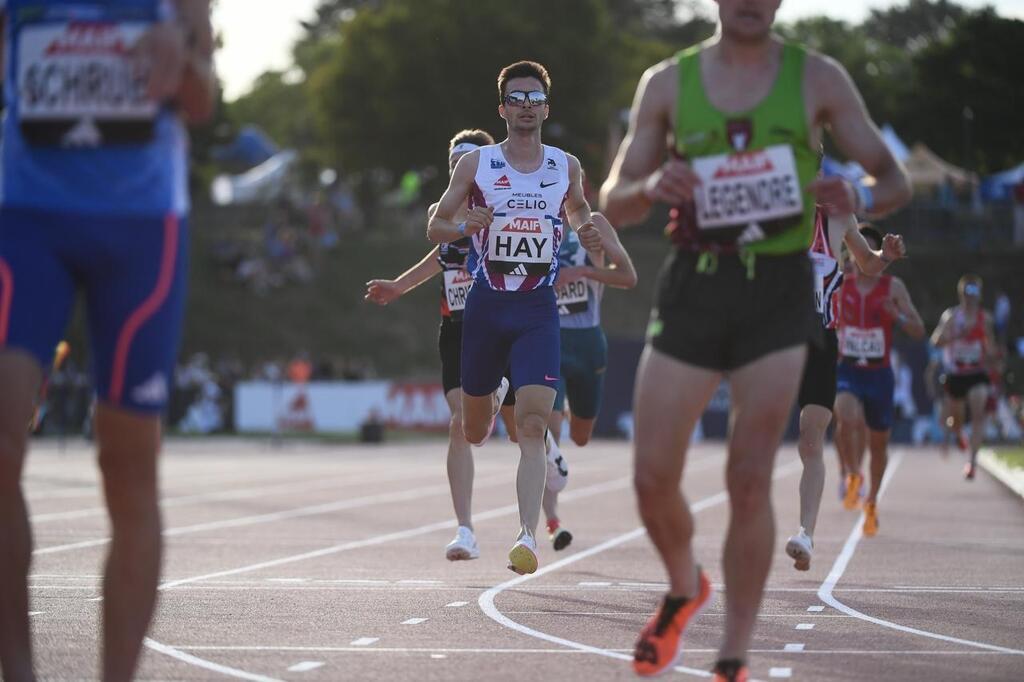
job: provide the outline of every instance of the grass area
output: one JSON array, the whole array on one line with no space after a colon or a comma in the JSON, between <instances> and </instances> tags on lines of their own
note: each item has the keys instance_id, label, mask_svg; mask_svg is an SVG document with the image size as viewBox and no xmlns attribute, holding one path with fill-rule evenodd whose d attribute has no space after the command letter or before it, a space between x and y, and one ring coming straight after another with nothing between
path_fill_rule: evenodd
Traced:
<instances>
[{"instance_id":1,"label":"grass area","mask_svg":"<svg viewBox=\"0 0 1024 682\"><path fill-rule=\"evenodd\" d=\"M996 456L1011 468L1024 469L1024 448L1011 448L1009 449L997 449L995 452Z\"/></svg>"}]
</instances>

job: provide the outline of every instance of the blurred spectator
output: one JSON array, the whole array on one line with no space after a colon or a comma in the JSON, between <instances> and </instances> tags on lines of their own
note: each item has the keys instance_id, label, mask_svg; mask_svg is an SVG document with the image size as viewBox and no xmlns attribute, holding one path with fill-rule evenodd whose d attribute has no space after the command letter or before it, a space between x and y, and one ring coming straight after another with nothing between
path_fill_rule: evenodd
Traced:
<instances>
[{"instance_id":1,"label":"blurred spectator","mask_svg":"<svg viewBox=\"0 0 1024 682\"><path fill-rule=\"evenodd\" d=\"M291 361L287 368L287 376L289 381L293 383L302 384L308 383L312 377L313 367L311 362L307 353L303 352Z\"/></svg>"},{"instance_id":2,"label":"blurred spectator","mask_svg":"<svg viewBox=\"0 0 1024 682\"><path fill-rule=\"evenodd\" d=\"M1011 316L1011 303L1009 297L1005 291L1000 290L997 295L994 310L994 328L997 342L1001 348L1006 348L1008 341L1007 335Z\"/></svg>"}]
</instances>

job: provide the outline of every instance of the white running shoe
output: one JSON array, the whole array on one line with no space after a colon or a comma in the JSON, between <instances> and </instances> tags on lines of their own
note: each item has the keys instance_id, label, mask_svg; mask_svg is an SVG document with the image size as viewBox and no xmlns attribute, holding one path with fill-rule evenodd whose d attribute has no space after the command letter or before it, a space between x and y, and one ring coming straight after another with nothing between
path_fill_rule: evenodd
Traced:
<instances>
[{"instance_id":1,"label":"white running shoe","mask_svg":"<svg viewBox=\"0 0 1024 682\"><path fill-rule=\"evenodd\" d=\"M537 569L538 565L537 550L536 540L531 536L524 532L513 546L508 555L509 561L508 568L514 572L521 575L534 573Z\"/></svg>"},{"instance_id":2,"label":"white running shoe","mask_svg":"<svg viewBox=\"0 0 1024 682\"><path fill-rule=\"evenodd\" d=\"M567 462L562 452L561 452L550 431L547 431L545 439L547 447L547 469L546 484L549 491L556 493L561 491L567 486L568 468Z\"/></svg>"},{"instance_id":3,"label":"white running shoe","mask_svg":"<svg viewBox=\"0 0 1024 682\"><path fill-rule=\"evenodd\" d=\"M445 555L448 560L453 561L478 559L480 555L479 549L472 530L463 526L459 526L455 537L446 547Z\"/></svg>"},{"instance_id":4,"label":"white running shoe","mask_svg":"<svg viewBox=\"0 0 1024 682\"><path fill-rule=\"evenodd\" d=\"M785 550L788 556L794 559L794 569L801 571L805 571L809 570L811 561L813 546L813 541L811 537L806 534L805 530L802 526L798 533L788 539Z\"/></svg>"}]
</instances>

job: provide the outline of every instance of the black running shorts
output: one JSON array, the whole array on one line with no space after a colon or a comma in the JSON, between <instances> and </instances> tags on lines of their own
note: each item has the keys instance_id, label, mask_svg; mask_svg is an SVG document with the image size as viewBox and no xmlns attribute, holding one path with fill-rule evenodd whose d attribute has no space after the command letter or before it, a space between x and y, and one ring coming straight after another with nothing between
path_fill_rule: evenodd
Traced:
<instances>
[{"instance_id":1,"label":"black running shorts","mask_svg":"<svg viewBox=\"0 0 1024 682\"><path fill-rule=\"evenodd\" d=\"M960 375L952 374L944 374L939 378L947 394L952 398L956 400L963 400L974 386L981 385L987 385L991 382L986 372L977 372L973 373Z\"/></svg>"},{"instance_id":2,"label":"black running shorts","mask_svg":"<svg viewBox=\"0 0 1024 682\"><path fill-rule=\"evenodd\" d=\"M655 305L648 330L648 342L657 350L688 364L721 372L735 370L773 352L808 343L820 344L822 332L820 317L815 310L811 264L806 252L777 256L757 256L752 263L744 263L738 255L722 255L712 258L695 253L675 250L669 256L660 273ZM705 266L698 272L698 263L702 259Z\"/></svg>"},{"instance_id":3,"label":"black running shorts","mask_svg":"<svg viewBox=\"0 0 1024 682\"><path fill-rule=\"evenodd\" d=\"M837 392L837 372L838 352L837 335L835 329L824 329L824 345L820 347L810 344L798 397L798 404L801 410L808 405L819 405L832 412Z\"/></svg>"}]
</instances>

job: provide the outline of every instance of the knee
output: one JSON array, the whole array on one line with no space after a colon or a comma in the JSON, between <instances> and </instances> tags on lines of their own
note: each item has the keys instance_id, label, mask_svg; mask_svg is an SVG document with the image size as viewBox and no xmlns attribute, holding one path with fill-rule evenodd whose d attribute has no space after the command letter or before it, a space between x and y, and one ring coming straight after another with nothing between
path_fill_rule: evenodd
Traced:
<instances>
[{"instance_id":1,"label":"knee","mask_svg":"<svg viewBox=\"0 0 1024 682\"><path fill-rule=\"evenodd\" d=\"M489 423L478 425L469 424L461 421L461 431L464 438L470 443L474 445L478 445L486 439L489 428Z\"/></svg>"},{"instance_id":2,"label":"knee","mask_svg":"<svg viewBox=\"0 0 1024 682\"><path fill-rule=\"evenodd\" d=\"M634 473L634 487L642 513L647 509L660 508L662 501L666 498L679 493L678 481L674 481L671 476L666 476L661 472L653 469L638 467Z\"/></svg>"},{"instance_id":3,"label":"knee","mask_svg":"<svg viewBox=\"0 0 1024 682\"><path fill-rule=\"evenodd\" d=\"M517 433L520 438L543 439L547 426L547 421L543 415L533 412L529 412L517 417L516 421Z\"/></svg>"},{"instance_id":4,"label":"knee","mask_svg":"<svg viewBox=\"0 0 1024 682\"><path fill-rule=\"evenodd\" d=\"M576 445L581 447L587 445L591 439L592 431L590 427L580 427L573 424L570 428L570 436L572 440Z\"/></svg>"},{"instance_id":5,"label":"knee","mask_svg":"<svg viewBox=\"0 0 1024 682\"><path fill-rule=\"evenodd\" d=\"M743 464L730 466L727 471L727 486L733 515L741 518L748 517L764 513L765 506L770 504L771 482L771 468L755 465Z\"/></svg>"}]
</instances>

